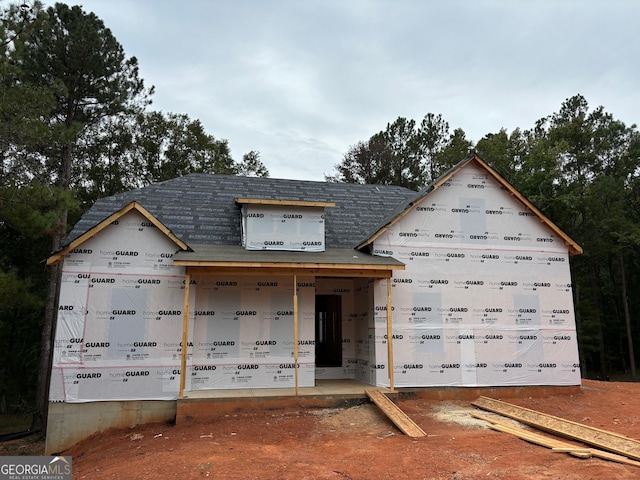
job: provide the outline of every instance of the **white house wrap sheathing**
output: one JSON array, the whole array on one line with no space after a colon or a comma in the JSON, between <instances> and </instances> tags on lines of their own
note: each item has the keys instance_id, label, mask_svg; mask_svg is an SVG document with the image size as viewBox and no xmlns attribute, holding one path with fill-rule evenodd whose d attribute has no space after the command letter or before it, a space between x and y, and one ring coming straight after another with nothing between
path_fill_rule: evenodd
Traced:
<instances>
[{"instance_id":1,"label":"white house wrap sheathing","mask_svg":"<svg viewBox=\"0 0 640 480\"><path fill-rule=\"evenodd\" d=\"M293 292L293 277L205 276L193 276L196 285L193 333L191 337L193 345L192 366L186 385L186 390L218 389L295 387ZM315 351L314 332L314 310L315 288L313 279L297 278L299 335L298 342L298 386L314 386Z\"/></svg>"},{"instance_id":2,"label":"white house wrap sheathing","mask_svg":"<svg viewBox=\"0 0 640 480\"><path fill-rule=\"evenodd\" d=\"M324 208L316 207L275 206L270 205L242 205L242 237L243 245L248 250L272 250L320 252L325 250L325 222Z\"/></svg>"},{"instance_id":3,"label":"white house wrap sheathing","mask_svg":"<svg viewBox=\"0 0 640 480\"><path fill-rule=\"evenodd\" d=\"M105 400L174 399L178 397L180 368L185 275L183 267L173 267L170 259L177 248L168 238L137 212L130 212L65 256L60 297L50 393L51 401L79 402ZM193 276L191 280L189 342L186 389L285 387L295 387L293 320L293 277L215 276ZM297 281L299 310L298 386L314 385L314 314L315 286L313 279L299 277Z\"/></svg>"},{"instance_id":4,"label":"white house wrap sheathing","mask_svg":"<svg viewBox=\"0 0 640 480\"><path fill-rule=\"evenodd\" d=\"M177 396L179 376L184 288L184 268L173 266L171 258L177 247L142 215L136 212L130 212L111 224L65 256L62 277L50 392L50 400L74 402L105 400L160 399L173 399Z\"/></svg>"},{"instance_id":5,"label":"white house wrap sheathing","mask_svg":"<svg viewBox=\"0 0 640 480\"><path fill-rule=\"evenodd\" d=\"M469 165L425 198L374 242L374 254L392 256L406 264L406 270L395 274L392 280L394 376L396 386L458 385L463 386L515 385L580 385L580 374L568 253L563 241L545 224L535 221L534 215L515 199L484 170ZM386 356L386 313L387 281L379 280L375 288L375 329L376 385L389 385Z\"/></svg>"}]
</instances>

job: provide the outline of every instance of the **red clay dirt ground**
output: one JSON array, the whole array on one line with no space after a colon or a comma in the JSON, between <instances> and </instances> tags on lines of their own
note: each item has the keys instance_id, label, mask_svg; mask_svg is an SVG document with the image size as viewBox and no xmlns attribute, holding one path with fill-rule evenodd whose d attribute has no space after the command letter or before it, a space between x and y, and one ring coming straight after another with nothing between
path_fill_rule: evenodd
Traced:
<instances>
[{"instance_id":1,"label":"red clay dirt ground","mask_svg":"<svg viewBox=\"0 0 640 480\"><path fill-rule=\"evenodd\" d=\"M62 454L73 456L73 479L297 479L357 480L372 479L582 479L623 479L640 478L640 468L595 458L581 459L526 442L508 434L491 430L481 421L472 418L468 412L476 410L468 401L439 401L413 398L399 400L398 404L428 435L417 439L406 437L371 403L348 408L287 411L269 411L224 416L214 421L179 425L151 424L124 430L109 430L85 440ZM602 382L584 380L581 394L532 398L504 399L511 403L640 440L640 383Z\"/></svg>"}]
</instances>

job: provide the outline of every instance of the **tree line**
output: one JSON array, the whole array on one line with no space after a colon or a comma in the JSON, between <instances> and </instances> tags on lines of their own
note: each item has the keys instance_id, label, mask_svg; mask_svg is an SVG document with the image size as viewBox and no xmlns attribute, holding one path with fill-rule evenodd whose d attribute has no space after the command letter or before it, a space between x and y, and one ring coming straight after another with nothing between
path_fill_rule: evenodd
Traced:
<instances>
[{"instance_id":1,"label":"tree line","mask_svg":"<svg viewBox=\"0 0 640 480\"><path fill-rule=\"evenodd\" d=\"M28 4L3 6L0 16L0 245L0 411L34 411L34 428L41 428L46 420L47 382L55 316L55 304L60 267L45 267L44 260L59 247L68 230L96 199L195 172L255 176L270 175L257 150L245 153L239 162L232 158L228 142L207 133L201 123L185 115L152 110L153 87L148 87L139 75L137 58L128 56L104 23L92 13L60 3L47 8L37 1ZM419 191L474 150L582 246L586 253L571 259L582 370L584 376L605 378L623 371L635 380L634 334L640 328L639 261L640 182L639 178L640 138L635 125L628 127L601 108L590 109L585 98L577 95L564 101L559 111L539 120L531 129L489 133L474 145L460 128L451 130L442 115L429 113L419 122L400 117L374 136L350 147L327 181L402 185Z\"/></svg>"}]
</instances>

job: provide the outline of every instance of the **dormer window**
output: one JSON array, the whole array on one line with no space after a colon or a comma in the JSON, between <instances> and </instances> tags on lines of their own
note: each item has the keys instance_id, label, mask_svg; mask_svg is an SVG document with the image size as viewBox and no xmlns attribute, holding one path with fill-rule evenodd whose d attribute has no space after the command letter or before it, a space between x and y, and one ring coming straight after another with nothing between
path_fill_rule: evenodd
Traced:
<instances>
[{"instance_id":1,"label":"dormer window","mask_svg":"<svg viewBox=\"0 0 640 480\"><path fill-rule=\"evenodd\" d=\"M242 205L242 245L248 250L267 250L325 252L325 208L335 206L334 202L319 202L276 200L245 198L239 198L235 201Z\"/></svg>"}]
</instances>

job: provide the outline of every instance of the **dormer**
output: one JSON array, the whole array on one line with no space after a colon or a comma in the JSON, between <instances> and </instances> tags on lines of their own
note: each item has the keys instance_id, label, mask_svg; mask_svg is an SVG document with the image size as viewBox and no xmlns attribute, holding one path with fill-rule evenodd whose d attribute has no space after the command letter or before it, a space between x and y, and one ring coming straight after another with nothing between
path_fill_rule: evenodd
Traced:
<instances>
[{"instance_id":1,"label":"dormer","mask_svg":"<svg viewBox=\"0 0 640 480\"><path fill-rule=\"evenodd\" d=\"M267 250L320 252L325 251L325 209L336 206L334 202L301 201L297 200L280 200L253 198L236 198L236 203L241 204L242 224L242 246L247 250Z\"/></svg>"}]
</instances>

